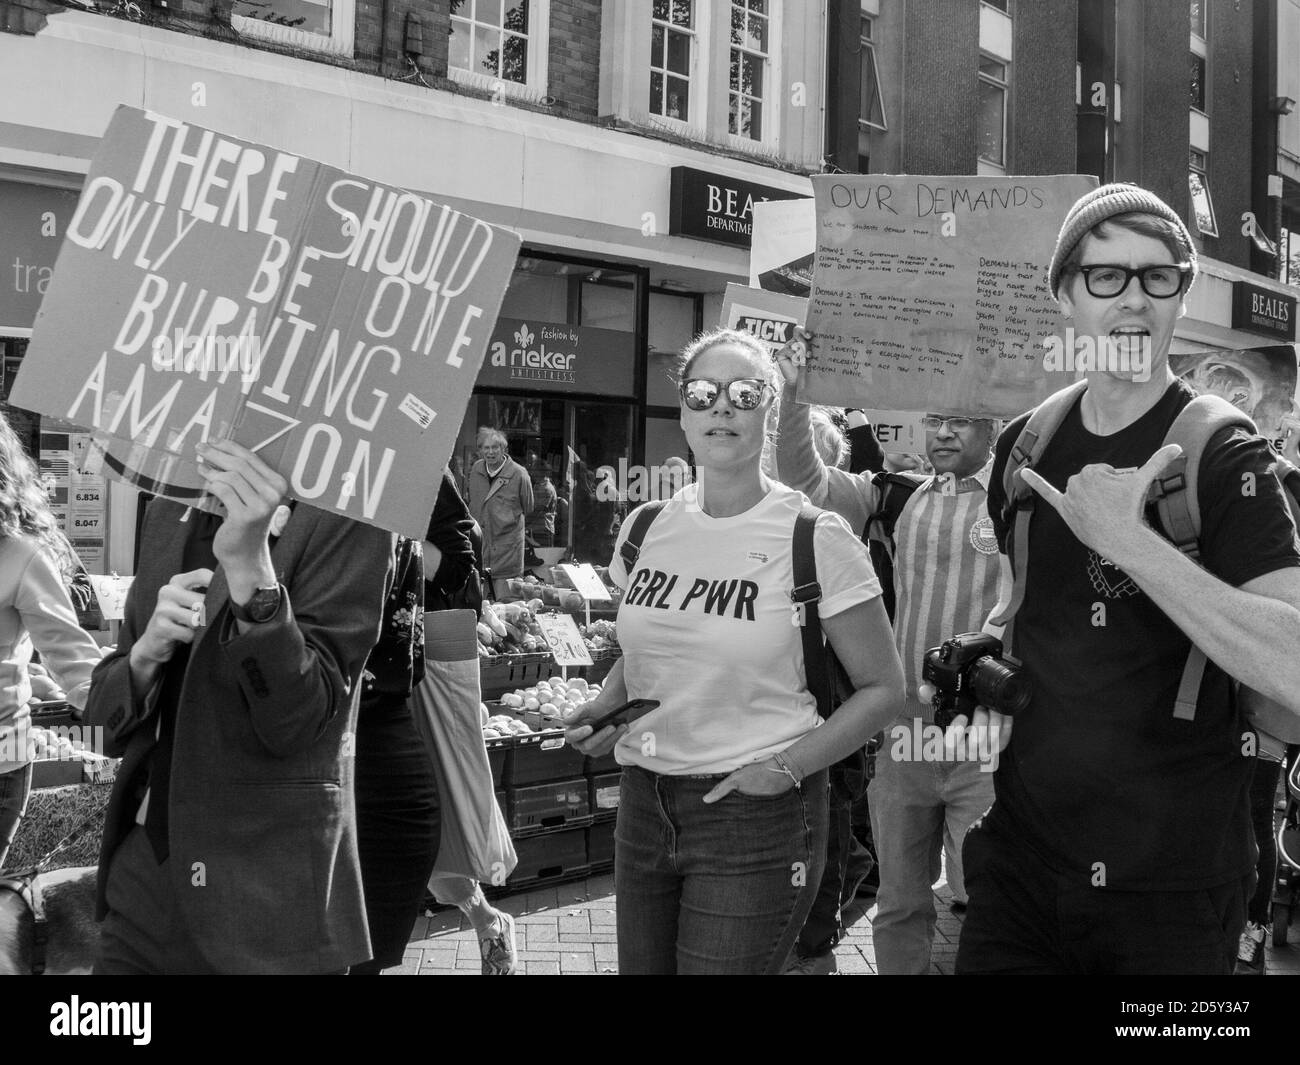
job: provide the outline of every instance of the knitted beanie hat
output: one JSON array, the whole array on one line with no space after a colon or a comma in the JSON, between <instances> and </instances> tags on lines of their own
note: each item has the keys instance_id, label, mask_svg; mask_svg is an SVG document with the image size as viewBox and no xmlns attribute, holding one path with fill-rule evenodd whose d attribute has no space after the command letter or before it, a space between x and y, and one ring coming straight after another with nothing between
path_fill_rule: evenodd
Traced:
<instances>
[{"instance_id":1,"label":"knitted beanie hat","mask_svg":"<svg viewBox=\"0 0 1300 1065\"><path fill-rule=\"evenodd\" d=\"M1104 185L1081 197L1068 212L1059 234L1050 265L1048 279L1053 298L1057 296L1062 268L1066 260L1082 238L1100 222L1118 215L1137 212L1156 216L1170 222L1175 229L1177 242L1191 268L1191 282L1195 280L1198 267L1198 257L1190 233L1178 214L1156 195L1133 184L1114 183Z\"/></svg>"}]
</instances>

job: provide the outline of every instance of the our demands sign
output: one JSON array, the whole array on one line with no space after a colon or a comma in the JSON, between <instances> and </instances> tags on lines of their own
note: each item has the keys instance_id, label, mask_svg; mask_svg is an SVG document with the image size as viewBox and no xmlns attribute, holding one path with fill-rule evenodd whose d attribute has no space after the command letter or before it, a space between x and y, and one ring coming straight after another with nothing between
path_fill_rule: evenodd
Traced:
<instances>
[{"instance_id":1,"label":"our demands sign","mask_svg":"<svg viewBox=\"0 0 1300 1065\"><path fill-rule=\"evenodd\" d=\"M581 392L634 397L635 344L633 333L523 319L499 318L493 331L478 383L484 387L524 388L536 391Z\"/></svg>"},{"instance_id":2,"label":"our demands sign","mask_svg":"<svg viewBox=\"0 0 1300 1065\"><path fill-rule=\"evenodd\" d=\"M312 505L411 536L424 536L437 493L439 471L451 452L516 256L520 238L416 194L153 113L122 106L116 111L87 178L10 402L94 430L107 451L106 470L151 491L210 509L194 451L201 440L229 438L250 448L288 479L291 495Z\"/></svg>"}]
</instances>

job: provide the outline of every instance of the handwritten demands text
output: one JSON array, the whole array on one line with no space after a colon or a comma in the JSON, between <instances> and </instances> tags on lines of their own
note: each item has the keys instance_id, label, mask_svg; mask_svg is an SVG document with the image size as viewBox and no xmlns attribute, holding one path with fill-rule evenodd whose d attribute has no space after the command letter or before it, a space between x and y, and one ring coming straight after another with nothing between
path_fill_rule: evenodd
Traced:
<instances>
[{"instance_id":1,"label":"handwritten demands text","mask_svg":"<svg viewBox=\"0 0 1300 1065\"><path fill-rule=\"evenodd\" d=\"M1042 340L1060 331L1060 315L1044 279L1060 223L1071 204L1096 183L1088 177L897 177L822 175L813 178L817 215L817 250L808 326L819 337L816 357L801 377L800 394L805 400L876 408L1004 417L1023 412L1062 384L1042 369Z\"/></svg>"},{"instance_id":2,"label":"handwritten demands text","mask_svg":"<svg viewBox=\"0 0 1300 1065\"><path fill-rule=\"evenodd\" d=\"M450 454L517 252L519 238L425 197L156 114L123 107L116 112L87 180L12 401L96 431L110 472L156 492L212 509L193 457L196 443L229 437L253 450L288 479L291 495L312 505L413 536L424 534L437 490L436 472ZM160 350L210 351L216 339L241 351L241 359L189 358L159 366Z\"/></svg>"}]
</instances>

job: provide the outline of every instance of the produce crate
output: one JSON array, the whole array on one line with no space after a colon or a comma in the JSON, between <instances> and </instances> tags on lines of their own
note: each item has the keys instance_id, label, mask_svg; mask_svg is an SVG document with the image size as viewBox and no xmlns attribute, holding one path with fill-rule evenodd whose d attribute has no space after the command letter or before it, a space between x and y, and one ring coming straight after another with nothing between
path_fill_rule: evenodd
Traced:
<instances>
[{"instance_id":1,"label":"produce crate","mask_svg":"<svg viewBox=\"0 0 1300 1065\"><path fill-rule=\"evenodd\" d=\"M515 847L519 862L506 886L513 889L532 882L562 879L586 873L588 864L585 828L575 828L531 836L518 840Z\"/></svg>"},{"instance_id":2,"label":"produce crate","mask_svg":"<svg viewBox=\"0 0 1300 1065\"><path fill-rule=\"evenodd\" d=\"M503 784L512 787L566 780L582 775L585 757L581 752L566 743L563 733L551 732L511 738L504 771Z\"/></svg>"},{"instance_id":3,"label":"produce crate","mask_svg":"<svg viewBox=\"0 0 1300 1065\"><path fill-rule=\"evenodd\" d=\"M512 834L529 830L561 828L570 825L575 821L587 819L591 812L587 778L578 777L568 780L508 789L508 821Z\"/></svg>"},{"instance_id":4,"label":"produce crate","mask_svg":"<svg viewBox=\"0 0 1300 1065\"><path fill-rule=\"evenodd\" d=\"M588 862L593 866L608 864L614 862L615 852L615 821L596 822L587 829L587 840Z\"/></svg>"},{"instance_id":5,"label":"produce crate","mask_svg":"<svg viewBox=\"0 0 1300 1065\"><path fill-rule=\"evenodd\" d=\"M524 654L511 654L479 659L480 667L481 698L485 700L493 699L514 689L534 685L554 668L553 657L548 651Z\"/></svg>"},{"instance_id":6,"label":"produce crate","mask_svg":"<svg viewBox=\"0 0 1300 1065\"><path fill-rule=\"evenodd\" d=\"M593 815L612 814L618 809L620 793L621 772L616 772L589 777L590 797L590 808Z\"/></svg>"},{"instance_id":7,"label":"produce crate","mask_svg":"<svg viewBox=\"0 0 1300 1065\"><path fill-rule=\"evenodd\" d=\"M507 739L489 739L486 743L494 788L500 787L503 783L504 771L508 755L508 747L511 741Z\"/></svg>"}]
</instances>

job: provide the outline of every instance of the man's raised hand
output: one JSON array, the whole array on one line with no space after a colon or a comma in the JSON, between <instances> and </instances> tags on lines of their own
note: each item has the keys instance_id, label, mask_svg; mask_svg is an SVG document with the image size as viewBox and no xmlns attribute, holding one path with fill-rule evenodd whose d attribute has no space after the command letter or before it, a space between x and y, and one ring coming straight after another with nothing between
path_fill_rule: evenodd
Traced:
<instances>
[{"instance_id":1,"label":"man's raised hand","mask_svg":"<svg viewBox=\"0 0 1300 1065\"><path fill-rule=\"evenodd\" d=\"M1150 485L1182 452L1180 445L1168 444L1159 449L1140 468L1120 470L1106 464L1090 464L1069 479L1064 492L1058 491L1031 468L1020 470L1021 479L1060 514L1076 537L1087 546L1121 567L1131 548L1139 542L1144 527L1143 514Z\"/></svg>"}]
</instances>

